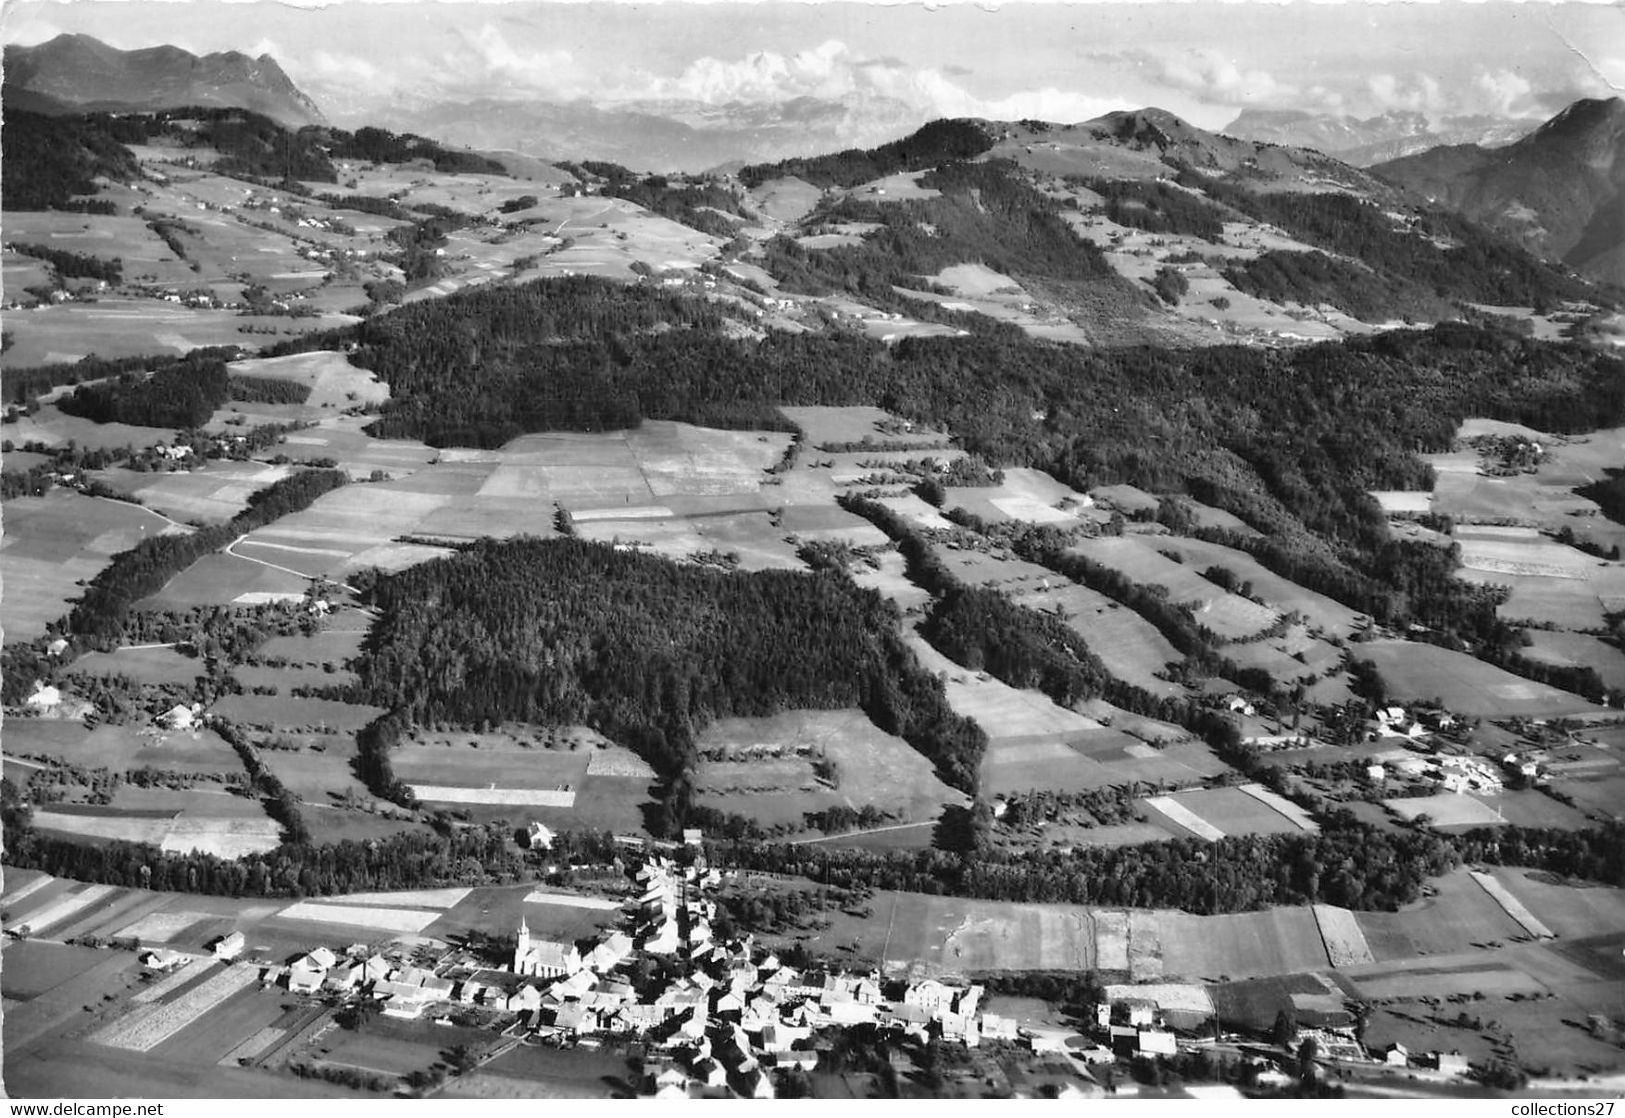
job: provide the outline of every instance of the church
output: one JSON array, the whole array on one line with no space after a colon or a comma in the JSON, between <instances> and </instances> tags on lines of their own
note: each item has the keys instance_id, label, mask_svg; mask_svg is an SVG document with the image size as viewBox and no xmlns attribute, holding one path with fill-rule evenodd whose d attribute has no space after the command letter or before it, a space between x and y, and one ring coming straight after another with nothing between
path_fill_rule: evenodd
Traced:
<instances>
[{"instance_id":1,"label":"church","mask_svg":"<svg viewBox=\"0 0 1625 1118\"><path fill-rule=\"evenodd\" d=\"M517 974L546 978L567 977L583 969L581 955L573 944L531 939L528 927L522 916L518 930L512 969Z\"/></svg>"}]
</instances>

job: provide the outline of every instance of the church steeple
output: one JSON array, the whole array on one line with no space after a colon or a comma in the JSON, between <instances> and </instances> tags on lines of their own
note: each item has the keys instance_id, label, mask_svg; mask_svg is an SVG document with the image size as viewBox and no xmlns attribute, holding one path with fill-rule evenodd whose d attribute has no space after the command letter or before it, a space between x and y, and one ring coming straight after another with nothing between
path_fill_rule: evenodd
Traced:
<instances>
[{"instance_id":1,"label":"church steeple","mask_svg":"<svg viewBox=\"0 0 1625 1118\"><path fill-rule=\"evenodd\" d=\"M527 924L522 914L517 934L514 957L513 970L520 973L524 973L524 962L530 951L530 933Z\"/></svg>"}]
</instances>

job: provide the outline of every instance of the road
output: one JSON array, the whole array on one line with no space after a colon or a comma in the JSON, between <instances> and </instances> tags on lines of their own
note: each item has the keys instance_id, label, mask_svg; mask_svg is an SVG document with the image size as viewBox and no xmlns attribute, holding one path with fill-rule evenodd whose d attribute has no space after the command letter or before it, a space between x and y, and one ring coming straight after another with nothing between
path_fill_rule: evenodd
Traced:
<instances>
[{"instance_id":1,"label":"road","mask_svg":"<svg viewBox=\"0 0 1625 1118\"><path fill-rule=\"evenodd\" d=\"M236 552L235 547L247 538L247 533L235 539L223 549L224 553L239 559L259 564L268 568L293 575L303 579L310 580L320 576L313 576L304 572L278 565L262 559ZM350 593L356 593L355 588L342 582L336 582L335 585Z\"/></svg>"},{"instance_id":2,"label":"road","mask_svg":"<svg viewBox=\"0 0 1625 1118\"><path fill-rule=\"evenodd\" d=\"M866 829L850 831L804 839L796 840L793 845L813 844L868 835L916 828L937 826L935 820L930 821L901 823Z\"/></svg>"}]
</instances>

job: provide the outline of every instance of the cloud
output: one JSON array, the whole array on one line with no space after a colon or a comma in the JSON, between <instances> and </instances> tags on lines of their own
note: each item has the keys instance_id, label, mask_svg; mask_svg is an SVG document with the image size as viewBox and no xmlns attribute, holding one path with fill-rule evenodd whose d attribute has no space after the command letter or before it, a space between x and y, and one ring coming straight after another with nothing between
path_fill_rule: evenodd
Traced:
<instances>
[{"instance_id":1,"label":"cloud","mask_svg":"<svg viewBox=\"0 0 1625 1118\"><path fill-rule=\"evenodd\" d=\"M1230 105L1291 103L1299 91L1266 70L1245 66L1219 50L1192 48L1170 55L1144 50L1112 52L1092 52L1084 56L1085 61L1107 68L1133 68L1142 80L1210 102Z\"/></svg>"}]
</instances>

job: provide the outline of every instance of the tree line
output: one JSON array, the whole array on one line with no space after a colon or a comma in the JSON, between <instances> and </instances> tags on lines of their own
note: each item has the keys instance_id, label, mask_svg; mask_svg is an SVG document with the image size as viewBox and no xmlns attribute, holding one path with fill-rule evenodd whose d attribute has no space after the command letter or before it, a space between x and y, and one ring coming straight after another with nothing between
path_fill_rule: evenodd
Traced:
<instances>
[{"instance_id":1,"label":"tree line","mask_svg":"<svg viewBox=\"0 0 1625 1118\"><path fill-rule=\"evenodd\" d=\"M750 189L777 178L796 177L820 187L852 187L900 172L930 169L946 161L975 159L993 146L994 140L986 125L979 121L939 119L928 123L909 136L871 149L849 149L824 156L793 158L770 164L749 165L739 171L739 180Z\"/></svg>"}]
</instances>

